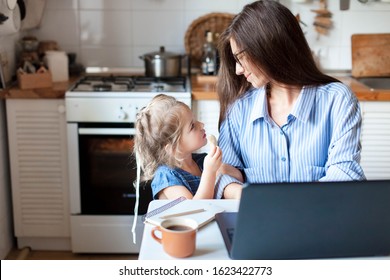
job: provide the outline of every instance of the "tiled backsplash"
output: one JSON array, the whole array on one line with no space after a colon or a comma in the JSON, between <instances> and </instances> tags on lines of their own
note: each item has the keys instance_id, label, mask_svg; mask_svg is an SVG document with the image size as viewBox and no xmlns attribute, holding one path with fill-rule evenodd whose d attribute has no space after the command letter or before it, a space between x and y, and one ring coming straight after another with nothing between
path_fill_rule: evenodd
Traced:
<instances>
[{"instance_id":1,"label":"tiled backsplash","mask_svg":"<svg viewBox=\"0 0 390 280\"><path fill-rule=\"evenodd\" d=\"M186 30L194 19L211 12L217 12L238 13L245 4L252 2L251 0L100 0L47 0L40 28L0 37L0 53L8 62L9 73L15 73L15 66L17 54L16 44L19 38L24 35L35 35L40 40L56 40L64 51L77 53L77 61L87 66L117 67L136 68L143 67L143 61L138 57L143 54L158 50L160 45L164 45L168 51L184 53L184 38ZM351 35L357 33L390 33L390 3L377 0L369 0L365 5L356 0L350 0L350 8L345 11L341 11L337 0L328 1L328 8L332 13L333 27L327 36L318 36L314 29L313 24L315 14L311 10L319 8L319 0L308 0L304 3L297 3L291 0L279 0L284 4L295 14L300 14L301 19L307 26L302 26L310 46L319 59L320 64L324 70L351 70Z\"/></svg>"},{"instance_id":2,"label":"tiled backsplash","mask_svg":"<svg viewBox=\"0 0 390 280\"><path fill-rule=\"evenodd\" d=\"M253 1L243 0L97 0L47 0L44 15L40 29L29 32L42 40L56 40L65 51L78 53L78 61L88 66L131 67L143 67L143 62L138 56L153 51L157 51L160 45L164 45L168 51L184 53L184 37L186 30L192 21L200 16L212 12L223 12L236 13L241 10L243 5ZM339 11L339 1L328 1L328 8L333 14L332 18L334 25L328 36L317 36L312 25L315 15L310 9L319 9L319 0L308 1L304 4L294 3L290 0L280 1L290 8L294 14L299 13L303 22L308 25L303 27L310 45L320 60L321 66L326 69L351 69L350 36L355 33L385 33L390 32L390 4L373 1L364 4L354 0L350 0L350 9L346 11Z\"/></svg>"}]
</instances>

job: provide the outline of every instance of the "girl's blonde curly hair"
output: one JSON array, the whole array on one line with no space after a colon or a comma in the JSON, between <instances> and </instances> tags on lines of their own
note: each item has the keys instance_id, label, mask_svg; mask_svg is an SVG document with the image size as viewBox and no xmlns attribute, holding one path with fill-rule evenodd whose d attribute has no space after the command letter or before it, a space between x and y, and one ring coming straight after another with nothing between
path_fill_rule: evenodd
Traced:
<instances>
[{"instance_id":1,"label":"girl's blonde curly hair","mask_svg":"<svg viewBox=\"0 0 390 280\"><path fill-rule=\"evenodd\" d=\"M184 125L182 121L182 113L186 110L191 110L186 104L177 100L173 97L162 94L159 94L152 99L150 103L137 114L136 122L135 126L136 130L136 134L134 140L134 152L143 173L141 177L141 181L147 181L152 179L158 166L163 165L167 165L171 167L180 167L180 160L175 155L179 149L179 142L181 137L181 133Z\"/></svg>"}]
</instances>

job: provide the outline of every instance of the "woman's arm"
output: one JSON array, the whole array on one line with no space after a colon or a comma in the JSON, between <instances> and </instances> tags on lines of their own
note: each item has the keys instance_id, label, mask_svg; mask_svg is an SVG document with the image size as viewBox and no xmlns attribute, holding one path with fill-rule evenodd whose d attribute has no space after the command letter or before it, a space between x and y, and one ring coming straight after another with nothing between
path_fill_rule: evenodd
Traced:
<instances>
[{"instance_id":1,"label":"woman's arm","mask_svg":"<svg viewBox=\"0 0 390 280\"><path fill-rule=\"evenodd\" d=\"M227 199L240 199L241 197L242 189L242 185L240 184L235 183L231 183L224 188L224 190L222 198Z\"/></svg>"},{"instance_id":2,"label":"woman's arm","mask_svg":"<svg viewBox=\"0 0 390 280\"><path fill-rule=\"evenodd\" d=\"M235 178L241 182L244 182L244 178L242 173L239 169L234 167L229 164L227 164L223 163L219 169L218 172L219 175L228 175Z\"/></svg>"},{"instance_id":3,"label":"woman's arm","mask_svg":"<svg viewBox=\"0 0 390 280\"><path fill-rule=\"evenodd\" d=\"M332 120L335 124L335 127L328 152L328 159L325 166L326 170L326 175L319 180L321 181L334 181L357 180L364 180L365 176L362 168L360 165L360 156L361 150L360 135L362 118L360 108L358 101L351 91L352 98L346 102L335 103L334 107L338 107L332 115Z\"/></svg>"},{"instance_id":4,"label":"woman's arm","mask_svg":"<svg viewBox=\"0 0 390 280\"><path fill-rule=\"evenodd\" d=\"M218 142L223 152L223 160L224 164L222 168L227 172L220 172L221 174L218 179L217 183L214 198L230 198L230 194L224 195L225 188L230 185L236 185L241 187L243 181L242 174L239 174L232 170L233 169L226 170L227 164L232 168L238 167L239 168L243 167L241 160L241 156L239 146L239 133L237 130L238 125L237 120L241 118L233 113L229 115L221 125L220 129L220 133L219 137Z\"/></svg>"}]
</instances>

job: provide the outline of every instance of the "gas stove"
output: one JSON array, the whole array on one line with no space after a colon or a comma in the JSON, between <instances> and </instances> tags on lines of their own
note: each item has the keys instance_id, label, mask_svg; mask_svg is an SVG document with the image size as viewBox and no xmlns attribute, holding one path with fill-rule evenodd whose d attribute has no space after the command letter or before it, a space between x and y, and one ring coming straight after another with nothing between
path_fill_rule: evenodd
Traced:
<instances>
[{"instance_id":1,"label":"gas stove","mask_svg":"<svg viewBox=\"0 0 390 280\"><path fill-rule=\"evenodd\" d=\"M136 204L136 195L131 185L136 179L136 161L131 151L134 145L133 140L136 133L135 126L137 113L150 102L153 97L161 93L172 96L191 107L191 91L190 80L187 76L171 78L153 78L141 76L106 76L87 75L79 80L65 93L69 167L69 184L71 220L72 252L86 252L131 253L138 252L144 223L138 218L137 225L137 244L133 244L131 230L134 218L134 208ZM141 215L146 212L149 202L152 198L150 187L140 188L139 210ZM92 231L95 238L90 238Z\"/></svg>"},{"instance_id":2,"label":"gas stove","mask_svg":"<svg viewBox=\"0 0 390 280\"><path fill-rule=\"evenodd\" d=\"M91 75L87 75L78 80L65 94L65 98L67 110L67 122L134 122L138 111L147 105L152 98L160 93L172 96L191 107L191 85L189 76L157 78L142 76L133 76L113 75L107 76Z\"/></svg>"},{"instance_id":3,"label":"gas stove","mask_svg":"<svg viewBox=\"0 0 390 280\"><path fill-rule=\"evenodd\" d=\"M142 76L117 76L112 75L108 76L87 76L83 77L74 84L66 94L66 97L89 97L116 96L120 97L127 96L131 97L140 94L151 96L153 96L159 93L163 93L176 96L180 98L182 96L187 97L191 92L190 80L188 76L170 77L158 77L158 78Z\"/></svg>"}]
</instances>

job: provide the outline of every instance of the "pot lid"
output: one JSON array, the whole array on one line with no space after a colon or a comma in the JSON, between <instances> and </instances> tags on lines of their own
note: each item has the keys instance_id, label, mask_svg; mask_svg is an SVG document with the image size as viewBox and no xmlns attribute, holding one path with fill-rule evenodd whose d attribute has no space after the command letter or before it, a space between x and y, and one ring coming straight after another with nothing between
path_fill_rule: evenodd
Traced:
<instances>
[{"instance_id":1,"label":"pot lid","mask_svg":"<svg viewBox=\"0 0 390 280\"><path fill-rule=\"evenodd\" d=\"M164 46L160 46L160 50L155 52L148 53L144 55L145 57L158 58L172 58L181 57L181 55L179 54L174 53L170 52L166 52Z\"/></svg>"}]
</instances>

